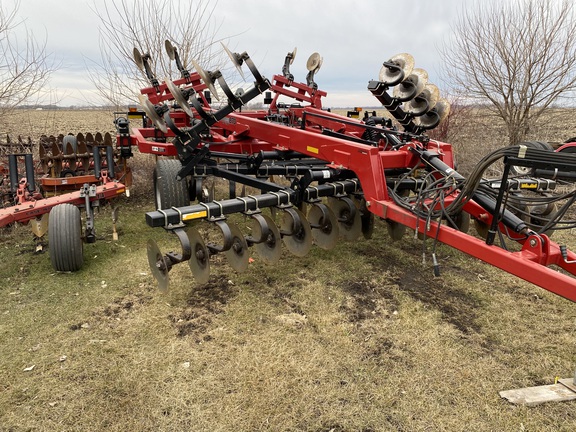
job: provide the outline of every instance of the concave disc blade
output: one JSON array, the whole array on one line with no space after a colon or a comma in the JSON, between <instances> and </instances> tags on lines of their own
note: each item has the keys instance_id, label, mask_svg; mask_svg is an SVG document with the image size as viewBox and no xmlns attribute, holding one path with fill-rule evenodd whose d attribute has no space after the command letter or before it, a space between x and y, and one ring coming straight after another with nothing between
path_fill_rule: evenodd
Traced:
<instances>
[{"instance_id":1,"label":"concave disc blade","mask_svg":"<svg viewBox=\"0 0 576 432\"><path fill-rule=\"evenodd\" d=\"M256 243L254 246L256 251L263 261L270 264L274 264L279 262L281 255L281 237L280 232L274 221L268 216L263 214L259 214L265 221L268 226L268 230L269 230L267 239L261 243ZM252 226L253 238L261 238L262 227L255 218Z\"/></svg>"},{"instance_id":2,"label":"concave disc blade","mask_svg":"<svg viewBox=\"0 0 576 432\"><path fill-rule=\"evenodd\" d=\"M356 209L354 216L351 215L351 209L348 202L342 199L333 198L329 198L329 205L335 214L339 224L339 231L342 238L349 241L353 241L359 238L362 233L362 223L360 215L360 211Z\"/></svg>"},{"instance_id":3,"label":"concave disc blade","mask_svg":"<svg viewBox=\"0 0 576 432\"><path fill-rule=\"evenodd\" d=\"M165 82L170 92L180 107L189 117L193 117L193 113L187 101L183 95L181 89L177 86L166 76Z\"/></svg>"},{"instance_id":4,"label":"concave disc blade","mask_svg":"<svg viewBox=\"0 0 576 432\"><path fill-rule=\"evenodd\" d=\"M394 241L400 240L404 235L406 231L406 226L397 222L393 221L387 221L387 229L390 236Z\"/></svg>"},{"instance_id":5,"label":"concave disc blade","mask_svg":"<svg viewBox=\"0 0 576 432\"><path fill-rule=\"evenodd\" d=\"M190 243L191 251L191 257L188 262L195 279L198 284L204 284L209 281L210 273L209 252L198 230L194 228L189 228L186 232Z\"/></svg>"},{"instance_id":6,"label":"concave disc blade","mask_svg":"<svg viewBox=\"0 0 576 432\"><path fill-rule=\"evenodd\" d=\"M242 233L236 224L229 224L230 231L232 235L232 247L224 252L224 253L228 260L229 265L237 272L243 272L248 268L249 262L249 252L247 243Z\"/></svg>"},{"instance_id":7,"label":"concave disc blade","mask_svg":"<svg viewBox=\"0 0 576 432\"><path fill-rule=\"evenodd\" d=\"M167 133L167 126L166 124L155 111L154 106L148 99L145 95L139 94L138 96L140 104L144 110L149 119L153 122L156 127L164 133Z\"/></svg>"},{"instance_id":8,"label":"concave disc blade","mask_svg":"<svg viewBox=\"0 0 576 432\"><path fill-rule=\"evenodd\" d=\"M193 59L191 59L193 66L196 70L200 76L200 77L204 83L208 88L214 97L218 100L220 100L217 92L213 82L209 74Z\"/></svg>"},{"instance_id":9,"label":"concave disc blade","mask_svg":"<svg viewBox=\"0 0 576 432\"><path fill-rule=\"evenodd\" d=\"M222 41L221 43L225 51L232 62L241 76L244 81L245 77L242 70L241 65L238 60L235 54L232 53Z\"/></svg>"},{"instance_id":10,"label":"concave disc blade","mask_svg":"<svg viewBox=\"0 0 576 432\"><path fill-rule=\"evenodd\" d=\"M326 250L330 250L334 248L338 242L339 236L338 221L335 214L330 208L323 204L313 205L308 213L308 220L312 228L312 236L315 244L321 248Z\"/></svg>"},{"instance_id":11,"label":"concave disc blade","mask_svg":"<svg viewBox=\"0 0 576 432\"><path fill-rule=\"evenodd\" d=\"M292 254L302 257L308 254L312 245L312 235L310 225L303 213L295 208L290 208L285 210L282 218L281 231L288 234L283 236L283 241L287 248Z\"/></svg>"},{"instance_id":12,"label":"concave disc blade","mask_svg":"<svg viewBox=\"0 0 576 432\"><path fill-rule=\"evenodd\" d=\"M162 254L159 248L154 240L150 239L147 243L147 256L150 269L153 276L156 280L158 284L158 288L163 292L167 292L169 284L169 277L167 264L165 258Z\"/></svg>"}]
</instances>

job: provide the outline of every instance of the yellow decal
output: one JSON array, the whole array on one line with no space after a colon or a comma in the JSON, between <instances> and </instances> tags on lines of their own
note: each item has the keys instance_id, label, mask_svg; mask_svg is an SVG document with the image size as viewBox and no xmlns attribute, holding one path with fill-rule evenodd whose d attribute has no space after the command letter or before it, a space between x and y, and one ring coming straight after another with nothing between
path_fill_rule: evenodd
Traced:
<instances>
[{"instance_id":1,"label":"yellow decal","mask_svg":"<svg viewBox=\"0 0 576 432\"><path fill-rule=\"evenodd\" d=\"M182 219L183 221L190 220L207 217L207 211L203 210L205 211L202 211L186 214L182 216Z\"/></svg>"},{"instance_id":2,"label":"yellow decal","mask_svg":"<svg viewBox=\"0 0 576 432\"><path fill-rule=\"evenodd\" d=\"M319 153L319 149L314 147L308 146L307 147L307 151L312 153L317 154Z\"/></svg>"},{"instance_id":3,"label":"yellow decal","mask_svg":"<svg viewBox=\"0 0 576 432\"><path fill-rule=\"evenodd\" d=\"M520 186L521 188L526 189L537 189L538 185L535 183L521 183Z\"/></svg>"}]
</instances>

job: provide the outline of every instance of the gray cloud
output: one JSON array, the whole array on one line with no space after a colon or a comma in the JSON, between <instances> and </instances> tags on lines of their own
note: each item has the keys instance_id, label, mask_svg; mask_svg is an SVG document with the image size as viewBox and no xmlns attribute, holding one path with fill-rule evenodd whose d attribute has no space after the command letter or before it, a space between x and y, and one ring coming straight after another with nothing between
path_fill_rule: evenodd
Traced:
<instances>
[{"instance_id":1,"label":"gray cloud","mask_svg":"<svg viewBox=\"0 0 576 432\"><path fill-rule=\"evenodd\" d=\"M291 71L298 81L305 81L306 72L305 63L311 53L319 52L325 61L316 78L320 88L329 92L328 105L352 105L377 103L366 90L367 81L377 78L382 62L398 52L409 52L415 56L417 66L428 70L431 81L441 84L441 63L438 48L450 30L450 26L465 0L445 0L433 2L418 0L367 0L352 2L348 0L294 0L290 1L220 0L214 18L219 25L219 37L226 39L231 48L238 51L247 51L258 66L262 74L269 78L280 72L285 54L297 46L298 54ZM63 104L75 104L87 97L75 93L84 92L91 98L89 80L82 84L81 72L85 66L84 59L100 60L98 19L91 9L92 0L27 0L20 3L20 12L29 30L33 30L38 40L47 37L48 49L64 64L51 84L63 85L71 95L62 100Z\"/></svg>"}]
</instances>

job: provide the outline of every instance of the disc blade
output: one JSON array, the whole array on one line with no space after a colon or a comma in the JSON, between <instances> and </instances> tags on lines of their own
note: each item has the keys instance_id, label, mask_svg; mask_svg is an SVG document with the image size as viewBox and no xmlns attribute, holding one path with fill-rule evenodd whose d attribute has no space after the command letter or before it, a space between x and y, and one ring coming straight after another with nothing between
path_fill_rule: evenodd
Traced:
<instances>
[{"instance_id":1,"label":"disc blade","mask_svg":"<svg viewBox=\"0 0 576 432\"><path fill-rule=\"evenodd\" d=\"M249 252L247 243L244 236L236 224L229 224L230 231L232 235L232 247L224 252L230 266L239 273L244 271L248 268L249 262Z\"/></svg>"},{"instance_id":2,"label":"disc blade","mask_svg":"<svg viewBox=\"0 0 576 432\"><path fill-rule=\"evenodd\" d=\"M191 109L180 88L174 84L175 83L166 76L165 82L170 92L178 104L181 108L189 117L193 117L193 113Z\"/></svg>"},{"instance_id":3,"label":"disc blade","mask_svg":"<svg viewBox=\"0 0 576 432\"><path fill-rule=\"evenodd\" d=\"M152 274L158 284L158 288L163 292L167 292L169 285L169 270L165 258L154 240L150 239L147 243L147 253L148 263Z\"/></svg>"},{"instance_id":4,"label":"disc blade","mask_svg":"<svg viewBox=\"0 0 576 432\"><path fill-rule=\"evenodd\" d=\"M359 238L362 233L362 223L360 213L357 208L353 216L351 210L349 203L346 200L330 197L328 202L330 207L335 214L339 224L339 231L341 237L348 241L353 241Z\"/></svg>"},{"instance_id":5,"label":"disc blade","mask_svg":"<svg viewBox=\"0 0 576 432\"><path fill-rule=\"evenodd\" d=\"M338 242L339 236L338 221L335 214L330 208L323 204L315 204L310 210L308 214L308 220L312 228L312 236L315 244L321 248L326 250L330 250L334 248Z\"/></svg>"},{"instance_id":6,"label":"disc blade","mask_svg":"<svg viewBox=\"0 0 576 432\"><path fill-rule=\"evenodd\" d=\"M45 213L39 218L34 218L29 221L33 233L38 239L44 236L48 230L48 223L49 213Z\"/></svg>"},{"instance_id":7,"label":"disc blade","mask_svg":"<svg viewBox=\"0 0 576 432\"><path fill-rule=\"evenodd\" d=\"M286 233L282 238L284 243L289 251L294 255L302 257L308 254L312 245L312 236L310 224L302 213L295 208L290 208L285 210L282 218L281 229L281 233Z\"/></svg>"},{"instance_id":8,"label":"disc blade","mask_svg":"<svg viewBox=\"0 0 576 432\"><path fill-rule=\"evenodd\" d=\"M209 74L193 59L191 59L191 61L194 67L200 76L205 85L207 86L210 91L217 100L220 100L218 94L211 78Z\"/></svg>"},{"instance_id":9,"label":"disc blade","mask_svg":"<svg viewBox=\"0 0 576 432\"><path fill-rule=\"evenodd\" d=\"M156 112L152 103L148 100L149 99L140 93L138 96L140 103L146 114L150 119L156 127L164 133L167 133L168 129L166 124L160 117Z\"/></svg>"},{"instance_id":10,"label":"disc blade","mask_svg":"<svg viewBox=\"0 0 576 432\"><path fill-rule=\"evenodd\" d=\"M267 239L263 242L254 245L256 251L263 261L270 264L274 264L279 262L281 255L281 237L280 232L274 221L269 216L262 214L259 215L265 220L269 230ZM258 222L254 218L253 227L253 236L256 238L260 238L262 228Z\"/></svg>"},{"instance_id":11,"label":"disc blade","mask_svg":"<svg viewBox=\"0 0 576 432\"><path fill-rule=\"evenodd\" d=\"M406 226L394 221L387 221L387 229L390 236L394 241L400 240L404 235L406 230Z\"/></svg>"},{"instance_id":12,"label":"disc blade","mask_svg":"<svg viewBox=\"0 0 576 432\"><path fill-rule=\"evenodd\" d=\"M195 279L198 284L204 284L209 281L210 273L209 252L198 230L194 228L190 228L186 231L190 243L191 251L192 251L190 260L188 262Z\"/></svg>"},{"instance_id":13,"label":"disc blade","mask_svg":"<svg viewBox=\"0 0 576 432\"><path fill-rule=\"evenodd\" d=\"M245 81L245 77L243 72L241 68L241 65L238 60L236 55L230 51L226 45L222 42L220 42L228 56L234 65L244 81Z\"/></svg>"},{"instance_id":14,"label":"disc blade","mask_svg":"<svg viewBox=\"0 0 576 432\"><path fill-rule=\"evenodd\" d=\"M167 39L165 41L165 49L171 61L175 59L175 51L174 47L171 42Z\"/></svg>"},{"instance_id":15,"label":"disc blade","mask_svg":"<svg viewBox=\"0 0 576 432\"><path fill-rule=\"evenodd\" d=\"M371 239L372 237L374 228L375 220L374 214L368 211L368 212L361 214L362 233L365 239Z\"/></svg>"}]
</instances>

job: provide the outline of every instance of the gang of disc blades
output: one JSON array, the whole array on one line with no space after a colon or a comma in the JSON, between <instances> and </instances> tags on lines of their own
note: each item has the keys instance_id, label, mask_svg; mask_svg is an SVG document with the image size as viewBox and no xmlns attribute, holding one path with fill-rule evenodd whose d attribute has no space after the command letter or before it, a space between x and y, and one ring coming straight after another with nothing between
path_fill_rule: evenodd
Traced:
<instances>
[{"instance_id":1,"label":"gang of disc blades","mask_svg":"<svg viewBox=\"0 0 576 432\"><path fill-rule=\"evenodd\" d=\"M313 205L308 213L308 220L312 228L312 236L315 244L322 249L329 250L333 249L337 244L339 237L338 221L333 211L327 206L323 204L316 204L318 205Z\"/></svg>"},{"instance_id":2,"label":"gang of disc blades","mask_svg":"<svg viewBox=\"0 0 576 432\"><path fill-rule=\"evenodd\" d=\"M345 200L329 197L328 203L330 208L332 209L339 223L339 233L342 238L348 241L353 241L359 238L362 233L362 224L360 212L357 208L352 216L351 211L349 204Z\"/></svg>"},{"instance_id":3,"label":"gang of disc blades","mask_svg":"<svg viewBox=\"0 0 576 432\"><path fill-rule=\"evenodd\" d=\"M163 292L167 292L169 284L169 275L167 263L159 248L154 240L149 239L147 243L147 253L148 263L152 274L158 284L158 288Z\"/></svg>"},{"instance_id":4,"label":"gang of disc blades","mask_svg":"<svg viewBox=\"0 0 576 432\"><path fill-rule=\"evenodd\" d=\"M181 108L189 117L193 117L193 113L187 101L184 97L181 89L177 86L166 76L165 82L170 92L178 104Z\"/></svg>"},{"instance_id":5,"label":"gang of disc blades","mask_svg":"<svg viewBox=\"0 0 576 432\"><path fill-rule=\"evenodd\" d=\"M167 133L168 129L166 124L155 111L154 106L145 95L139 94L138 96L140 103L146 114L150 119L156 127L164 133Z\"/></svg>"},{"instance_id":6,"label":"gang of disc blades","mask_svg":"<svg viewBox=\"0 0 576 432\"><path fill-rule=\"evenodd\" d=\"M214 97L219 101L220 99L213 82L209 74L193 59L191 59L191 61L194 67L200 76L205 85L206 85Z\"/></svg>"},{"instance_id":7,"label":"gang of disc blades","mask_svg":"<svg viewBox=\"0 0 576 432\"><path fill-rule=\"evenodd\" d=\"M273 264L278 263L281 257L281 235L279 230L272 218L264 214L259 214L265 221L268 226L268 238L263 242L254 244L254 248L263 261L269 264ZM253 238L260 238L261 236L262 228L256 219L254 218L252 228Z\"/></svg>"},{"instance_id":8,"label":"gang of disc blades","mask_svg":"<svg viewBox=\"0 0 576 432\"><path fill-rule=\"evenodd\" d=\"M249 251L246 239L236 224L228 224L232 235L232 247L224 252L230 266L236 271L240 273L246 270L249 264Z\"/></svg>"},{"instance_id":9,"label":"gang of disc blades","mask_svg":"<svg viewBox=\"0 0 576 432\"><path fill-rule=\"evenodd\" d=\"M310 224L302 213L296 208L285 209L283 213L281 227L281 232L290 234L282 237L284 243L289 251L293 254L300 257L306 256L309 252L312 246L312 236Z\"/></svg>"},{"instance_id":10,"label":"gang of disc blades","mask_svg":"<svg viewBox=\"0 0 576 432\"><path fill-rule=\"evenodd\" d=\"M190 244L191 250L191 257L188 263L191 271L195 279L198 284L205 284L209 281L210 273L210 264L209 260L210 256L209 252L198 230L194 228L188 228L186 231Z\"/></svg>"}]
</instances>

